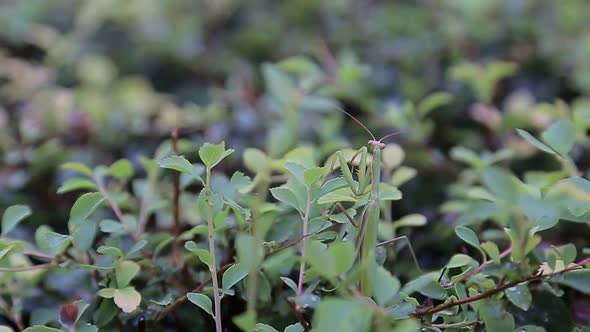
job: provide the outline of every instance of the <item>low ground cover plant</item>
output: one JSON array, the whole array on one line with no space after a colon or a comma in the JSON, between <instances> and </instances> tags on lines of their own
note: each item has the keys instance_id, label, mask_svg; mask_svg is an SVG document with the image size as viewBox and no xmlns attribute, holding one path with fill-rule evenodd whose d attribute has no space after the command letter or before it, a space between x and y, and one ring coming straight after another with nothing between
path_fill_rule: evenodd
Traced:
<instances>
[{"instance_id":1,"label":"low ground cover plant","mask_svg":"<svg viewBox=\"0 0 590 332\"><path fill-rule=\"evenodd\" d=\"M513 331L580 332L590 327L589 251L590 243L590 139L590 3L586 0L549 1L517 0L357 1L251 0L7 1L0 3L0 331L397 331Z\"/></svg>"},{"instance_id":2,"label":"low ground cover plant","mask_svg":"<svg viewBox=\"0 0 590 332\"><path fill-rule=\"evenodd\" d=\"M396 143L386 143L392 134L379 140L366 128L371 139L359 150L343 149L324 154L312 147L298 147L275 159L260 150L248 147L241 156L246 169L233 172L223 169L224 159L236 157L233 149L221 144L204 143L198 149L175 134L161 145L153 158L141 157L139 171L125 158L107 166L89 166L69 161L61 167L71 175L57 191L61 194L81 192L71 208L66 232L59 233L47 226L37 227L33 240L15 239L14 232L33 213L28 205L12 205L4 211L0 246L2 308L17 329L29 331L98 331L134 326L141 330L162 330L175 319L184 320L178 324L203 330L286 331L402 331L431 330L544 331L521 314L534 309L533 293L545 293L561 298L569 289L589 294L590 276L588 249L578 250L574 244L542 245L543 235L561 222L573 222L585 228L590 210L590 181L581 177L569 154L577 139L575 124L564 118L551 125L538 138L521 129L517 134L562 165L558 171L528 171L522 179L500 166L502 153L479 156L466 148L455 148L453 158L467 164L463 181L455 185L458 198L446 206L460 215L454 230L457 237L465 242L466 251L453 255L440 269L421 270L407 237L395 237L399 229L424 226L427 217L415 213L391 222L391 207L404 196L398 188L415 175L403 164L403 151ZM39 286L56 290L35 295L41 299L25 322L21 311L28 297L39 291ZM404 259L415 265L411 272L399 270ZM57 281L68 285L50 285Z\"/></svg>"}]
</instances>

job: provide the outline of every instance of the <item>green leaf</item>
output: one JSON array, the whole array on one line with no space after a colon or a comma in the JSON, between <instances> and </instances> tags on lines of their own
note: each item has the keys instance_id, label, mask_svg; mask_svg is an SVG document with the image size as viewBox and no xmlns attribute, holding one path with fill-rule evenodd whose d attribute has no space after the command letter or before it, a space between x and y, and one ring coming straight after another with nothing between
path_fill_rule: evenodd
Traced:
<instances>
[{"instance_id":1,"label":"green leaf","mask_svg":"<svg viewBox=\"0 0 590 332\"><path fill-rule=\"evenodd\" d=\"M524 311L528 310L531 304L532 300L532 296L529 290L527 283L505 289L505 293L510 302Z\"/></svg>"},{"instance_id":2,"label":"green leaf","mask_svg":"<svg viewBox=\"0 0 590 332\"><path fill-rule=\"evenodd\" d=\"M379 183L379 199L382 201L388 201L399 200L402 198L402 194L400 190L394 186L390 184L386 183Z\"/></svg>"},{"instance_id":3,"label":"green leaf","mask_svg":"<svg viewBox=\"0 0 590 332\"><path fill-rule=\"evenodd\" d=\"M203 171L202 165L197 166L190 163L186 158L182 156L173 155L167 157L163 159L159 162L160 167L175 170L182 173L189 175L193 178L198 179L202 182L201 175Z\"/></svg>"},{"instance_id":4,"label":"green leaf","mask_svg":"<svg viewBox=\"0 0 590 332\"><path fill-rule=\"evenodd\" d=\"M328 193L339 189L346 188L348 185L347 181L343 178L339 177L326 181L320 189L318 196L320 197Z\"/></svg>"},{"instance_id":5,"label":"green leaf","mask_svg":"<svg viewBox=\"0 0 590 332\"><path fill-rule=\"evenodd\" d=\"M106 220L102 220L99 224L100 230L105 233L115 233L124 232L125 230L122 224L118 221L110 219L104 219Z\"/></svg>"},{"instance_id":6,"label":"green leaf","mask_svg":"<svg viewBox=\"0 0 590 332\"><path fill-rule=\"evenodd\" d=\"M278 69L275 65L271 64L263 64L262 69L266 87L272 96L278 99L281 103L286 104L290 103L292 98L294 97L297 90L295 84L291 78L285 73Z\"/></svg>"},{"instance_id":7,"label":"green leaf","mask_svg":"<svg viewBox=\"0 0 590 332\"><path fill-rule=\"evenodd\" d=\"M268 157L261 150L253 148L247 148L243 154L244 165L252 172L257 174L258 173L262 173L267 171L269 167L268 162Z\"/></svg>"},{"instance_id":8,"label":"green leaf","mask_svg":"<svg viewBox=\"0 0 590 332\"><path fill-rule=\"evenodd\" d=\"M395 327L389 332L415 332L420 331L420 325L416 320L410 319L404 319L399 321L397 321Z\"/></svg>"},{"instance_id":9,"label":"green leaf","mask_svg":"<svg viewBox=\"0 0 590 332\"><path fill-rule=\"evenodd\" d=\"M372 310L367 306L355 300L329 297L321 301L314 315L314 332L368 332L370 328L372 316Z\"/></svg>"},{"instance_id":10,"label":"green leaf","mask_svg":"<svg viewBox=\"0 0 590 332\"><path fill-rule=\"evenodd\" d=\"M88 324L90 323L81 322L77 322L75 328L77 329L74 331L79 332L98 332L98 327L94 325Z\"/></svg>"},{"instance_id":11,"label":"green leaf","mask_svg":"<svg viewBox=\"0 0 590 332\"><path fill-rule=\"evenodd\" d=\"M244 313L233 318L233 321L236 325L237 326L244 331L251 331L254 329L256 321L256 312L252 310L249 310Z\"/></svg>"},{"instance_id":12,"label":"green leaf","mask_svg":"<svg viewBox=\"0 0 590 332\"><path fill-rule=\"evenodd\" d=\"M330 220L341 224L346 224L350 222L350 221L344 212L343 213L333 214L327 216ZM345 211L348 216L352 218L356 215L357 211L357 210L351 208Z\"/></svg>"},{"instance_id":13,"label":"green leaf","mask_svg":"<svg viewBox=\"0 0 590 332\"><path fill-rule=\"evenodd\" d=\"M222 160L233 152L235 150L231 149L225 150L225 142L222 141L221 143L217 144L206 143L200 148L198 153L200 158L206 166L210 169L216 165Z\"/></svg>"},{"instance_id":14,"label":"green leaf","mask_svg":"<svg viewBox=\"0 0 590 332\"><path fill-rule=\"evenodd\" d=\"M444 92L437 92L430 95L425 98L418 104L417 108L417 112L422 116L426 116L432 111L439 107L449 104L453 100L453 96L451 94Z\"/></svg>"},{"instance_id":15,"label":"green leaf","mask_svg":"<svg viewBox=\"0 0 590 332\"><path fill-rule=\"evenodd\" d=\"M435 272L431 272L418 277L405 284L401 291L402 293L410 295L415 292L419 292L419 293L432 298L441 300L447 298L447 293L443 287L438 283L439 273Z\"/></svg>"},{"instance_id":16,"label":"green leaf","mask_svg":"<svg viewBox=\"0 0 590 332\"><path fill-rule=\"evenodd\" d=\"M474 231L469 228L463 226L459 226L455 228L455 232L459 238L460 238L467 243L474 247L478 249L480 248L480 242L477 236Z\"/></svg>"},{"instance_id":17,"label":"green leaf","mask_svg":"<svg viewBox=\"0 0 590 332\"><path fill-rule=\"evenodd\" d=\"M13 243L12 243L8 245L1 250L0 251L0 260L6 256L9 252L14 251L12 252L19 250L17 251L22 252L22 246L18 249L14 248L17 246Z\"/></svg>"},{"instance_id":18,"label":"green leaf","mask_svg":"<svg viewBox=\"0 0 590 332\"><path fill-rule=\"evenodd\" d=\"M590 181L579 176L575 176L560 181L551 186L548 191L545 198L547 200L564 210L563 207L567 208L567 212L570 212L573 216L582 218L585 222L583 216L590 211Z\"/></svg>"},{"instance_id":19,"label":"green leaf","mask_svg":"<svg viewBox=\"0 0 590 332\"><path fill-rule=\"evenodd\" d=\"M417 227L424 226L427 222L427 220L425 216L421 214L411 214L405 216L394 222L393 221L393 226L394 228L405 227Z\"/></svg>"},{"instance_id":20,"label":"green leaf","mask_svg":"<svg viewBox=\"0 0 590 332\"><path fill-rule=\"evenodd\" d=\"M471 150L460 146L451 148L450 155L453 160L465 163L475 168L479 168L484 164L480 157L476 153Z\"/></svg>"},{"instance_id":21,"label":"green leaf","mask_svg":"<svg viewBox=\"0 0 590 332\"><path fill-rule=\"evenodd\" d=\"M326 174L327 170L325 167L313 167L305 170L303 175L305 183L307 186L311 186L319 180Z\"/></svg>"},{"instance_id":22,"label":"green leaf","mask_svg":"<svg viewBox=\"0 0 590 332\"><path fill-rule=\"evenodd\" d=\"M41 325L46 324L54 320L59 314L59 308L55 307L49 308L42 308L34 309L31 314L29 322L30 326Z\"/></svg>"},{"instance_id":23,"label":"green leaf","mask_svg":"<svg viewBox=\"0 0 590 332\"><path fill-rule=\"evenodd\" d=\"M251 189L252 181L250 177L245 175L241 172L237 171L232 176L230 180L231 187L236 191L242 193L246 192L250 187Z\"/></svg>"},{"instance_id":24,"label":"green leaf","mask_svg":"<svg viewBox=\"0 0 590 332\"><path fill-rule=\"evenodd\" d=\"M545 328L541 327L542 326L530 325L523 325L525 326L520 326L514 331L525 332L546 332ZM571 332L587 332L589 331L579 330L574 330Z\"/></svg>"},{"instance_id":25,"label":"green leaf","mask_svg":"<svg viewBox=\"0 0 590 332\"><path fill-rule=\"evenodd\" d=\"M196 243L193 241L189 241L185 243L185 248L190 251L196 254L203 263L204 263L211 269L213 265L213 258L210 253L206 249L202 249L198 248Z\"/></svg>"},{"instance_id":26,"label":"green leaf","mask_svg":"<svg viewBox=\"0 0 590 332\"><path fill-rule=\"evenodd\" d=\"M207 296L203 294L197 293L187 293L187 297L189 301L196 305L213 317L215 317L212 310L212 304L211 299Z\"/></svg>"},{"instance_id":27,"label":"green leaf","mask_svg":"<svg viewBox=\"0 0 590 332\"><path fill-rule=\"evenodd\" d=\"M274 328L266 324L260 323L256 323L254 331L257 332L279 332Z\"/></svg>"},{"instance_id":28,"label":"green leaf","mask_svg":"<svg viewBox=\"0 0 590 332\"><path fill-rule=\"evenodd\" d=\"M75 171L84 175L91 177L93 176L93 173L91 169L85 165L80 163L73 162L69 162L61 165L62 170L63 169Z\"/></svg>"},{"instance_id":29,"label":"green leaf","mask_svg":"<svg viewBox=\"0 0 590 332\"><path fill-rule=\"evenodd\" d=\"M245 266L252 266L254 263L257 267L261 263L264 254L264 250L261 244L255 242L255 240L253 236L249 234L239 233L236 239L236 246L238 257L238 261Z\"/></svg>"},{"instance_id":30,"label":"green leaf","mask_svg":"<svg viewBox=\"0 0 590 332\"><path fill-rule=\"evenodd\" d=\"M306 253L305 258L310 265L320 275L331 280L335 280L335 277L337 273L336 263L334 258L328 250L326 245L318 241L308 241L306 249Z\"/></svg>"},{"instance_id":31,"label":"green leaf","mask_svg":"<svg viewBox=\"0 0 590 332\"><path fill-rule=\"evenodd\" d=\"M338 274L343 274L347 272L352 266L354 262L355 256L355 250L353 242L338 242L330 246L328 250L332 258L335 263L335 269L334 271Z\"/></svg>"},{"instance_id":32,"label":"green leaf","mask_svg":"<svg viewBox=\"0 0 590 332\"><path fill-rule=\"evenodd\" d=\"M270 191L274 198L281 202L286 204L298 210L299 208L299 204L297 198L297 197L290 187L283 186L279 187L271 188Z\"/></svg>"},{"instance_id":33,"label":"green leaf","mask_svg":"<svg viewBox=\"0 0 590 332\"><path fill-rule=\"evenodd\" d=\"M92 222L86 222L82 223L72 235L72 240L74 244L78 249L82 251L86 251L90 249L94 242L98 228L96 223Z\"/></svg>"},{"instance_id":34,"label":"green leaf","mask_svg":"<svg viewBox=\"0 0 590 332\"><path fill-rule=\"evenodd\" d=\"M161 306L166 306L172 303L173 299L171 294L169 293L165 295L159 300L150 300L150 302Z\"/></svg>"},{"instance_id":35,"label":"green leaf","mask_svg":"<svg viewBox=\"0 0 590 332\"><path fill-rule=\"evenodd\" d=\"M305 170L306 170L304 166L299 163L290 161L283 164L284 168L294 175L294 177L301 183L305 185L306 181L304 177Z\"/></svg>"},{"instance_id":36,"label":"green leaf","mask_svg":"<svg viewBox=\"0 0 590 332\"><path fill-rule=\"evenodd\" d=\"M291 279L287 277L280 277L281 280L290 288L295 292L297 292L297 286L295 282Z\"/></svg>"},{"instance_id":37,"label":"green leaf","mask_svg":"<svg viewBox=\"0 0 590 332\"><path fill-rule=\"evenodd\" d=\"M564 245L560 246L552 246L553 249L558 253L559 257L563 262L565 266L567 266L571 264L575 261L577 254L577 250L574 244L569 243L569 244Z\"/></svg>"},{"instance_id":38,"label":"green leaf","mask_svg":"<svg viewBox=\"0 0 590 332\"><path fill-rule=\"evenodd\" d=\"M451 257L451 258L449 262L446 266L448 268L455 268L473 264L474 260L474 259L467 255L463 254L456 254Z\"/></svg>"},{"instance_id":39,"label":"green leaf","mask_svg":"<svg viewBox=\"0 0 590 332\"><path fill-rule=\"evenodd\" d=\"M551 228L557 224L559 220L559 210L550 202L543 199L535 198L527 194L520 195L519 204L524 213L527 217L529 225L533 227L538 227L538 231L545 230Z\"/></svg>"},{"instance_id":40,"label":"green leaf","mask_svg":"<svg viewBox=\"0 0 590 332\"><path fill-rule=\"evenodd\" d=\"M69 179L62 184L57 190L57 194L61 194L82 189L87 189L96 190L97 188L96 184L93 182L89 180L81 178L72 178L74 179Z\"/></svg>"},{"instance_id":41,"label":"green leaf","mask_svg":"<svg viewBox=\"0 0 590 332\"><path fill-rule=\"evenodd\" d=\"M558 282L564 285L568 286L577 290L587 295L590 295L590 269L584 269L582 270L575 270L570 272L564 273L562 279L557 279Z\"/></svg>"},{"instance_id":42,"label":"green leaf","mask_svg":"<svg viewBox=\"0 0 590 332\"><path fill-rule=\"evenodd\" d=\"M540 150L550 154L556 154L555 151L540 141L536 139L536 138L526 131L520 129L516 129L518 134L528 142L539 149Z\"/></svg>"},{"instance_id":43,"label":"green leaf","mask_svg":"<svg viewBox=\"0 0 590 332\"><path fill-rule=\"evenodd\" d=\"M144 248L147 243L147 241L142 239L143 240L141 240L137 242L130 248L129 249L125 256L128 258L130 257Z\"/></svg>"},{"instance_id":44,"label":"green leaf","mask_svg":"<svg viewBox=\"0 0 590 332\"><path fill-rule=\"evenodd\" d=\"M503 311L501 304L494 304L487 301L480 309L480 314L482 317L485 324L485 331L490 332L501 332L514 331L515 327L514 319L512 315L508 313Z\"/></svg>"},{"instance_id":45,"label":"green leaf","mask_svg":"<svg viewBox=\"0 0 590 332\"><path fill-rule=\"evenodd\" d=\"M493 167L487 167L483 170L482 181L498 200L505 202L508 204L515 204L518 200L518 194L520 190L519 186L520 184L519 180L514 175L503 169L491 166Z\"/></svg>"},{"instance_id":46,"label":"green leaf","mask_svg":"<svg viewBox=\"0 0 590 332\"><path fill-rule=\"evenodd\" d=\"M513 262L518 263L532 250L541 242L541 237L534 234L536 232L537 228L530 229L527 233L525 238L521 239L519 232L508 228L504 228L510 239L512 248L511 259Z\"/></svg>"},{"instance_id":47,"label":"green leaf","mask_svg":"<svg viewBox=\"0 0 590 332\"><path fill-rule=\"evenodd\" d=\"M249 267L245 265L240 263L236 263L229 268L223 273L222 282L222 286L224 290L230 290L233 286L246 277L249 271Z\"/></svg>"},{"instance_id":48,"label":"green leaf","mask_svg":"<svg viewBox=\"0 0 590 332\"><path fill-rule=\"evenodd\" d=\"M405 166L400 166L400 167L396 169L393 173L391 177L391 182L394 186L398 187L406 183L415 177L417 173L417 170L413 168Z\"/></svg>"},{"instance_id":49,"label":"green leaf","mask_svg":"<svg viewBox=\"0 0 590 332\"><path fill-rule=\"evenodd\" d=\"M374 278L373 282L374 286L373 293L373 297L379 305L385 305L389 303L397 293L400 288L400 281L395 277L391 275L391 273L381 266L377 266L375 273L373 277Z\"/></svg>"},{"instance_id":50,"label":"green leaf","mask_svg":"<svg viewBox=\"0 0 590 332\"><path fill-rule=\"evenodd\" d=\"M575 142L576 129L571 121L567 119L561 119L553 124L545 131L541 135L542 139L550 146L562 156L566 156L569 152L573 146Z\"/></svg>"},{"instance_id":51,"label":"green leaf","mask_svg":"<svg viewBox=\"0 0 590 332\"><path fill-rule=\"evenodd\" d=\"M140 265L132 261L127 260L125 261L119 261L115 268L115 272L117 283L119 288L123 288L129 285L130 282L140 270Z\"/></svg>"},{"instance_id":52,"label":"green leaf","mask_svg":"<svg viewBox=\"0 0 590 332\"><path fill-rule=\"evenodd\" d=\"M113 296L115 304L120 308L123 312L128 313L135 311L141 302L141 294L136 291L133 287L127 287L123 289L118 289L114 292Z\"/></svg>"},{"instance_id":53,"label":"green leaf","mask_svg":"<svg viewBox=\"0 0 590 332\"><path fill-rule=\"evenodd\" d=\"M488 241L486 242L481 243L481 247L489 256L494 262L494 263L499 264L501 263L500 253L498 247L495 243Z\"/></svg>"},{"instance_id":54,"label":"green leaf","mask_svg":"<svg viewBox=\"0 0 590 332\"><path fill-rule=\"evenodd\" d=\"M298 323L290 325L285 328L284 332L304 332L304 329L301 323Z\"/></svg>"},{"instance_id":55,"label":"green leaf","mask_svg":"<svg viewBox=\"0 0 590 332\"><path fill-rule=\"evenodd\" d=\"M72 207L70 213L70 218L68 223L70 232L75 232L82 223L103 203L105 199L102 194L97 192L83 194L83 195L78 198Z\"/></svg>"},{"instance_id":56,"label":"green leaf","mask_svg":"<svg viewBox=\"0 0 590 332\"><path fill-rule=\"evenodd\" d=\"M62 330L50 327L40 325L36 325L36 326L29 327L24 330L24 332L62 332Z\"/></svg>"},{"instance_id":57,"label":"green leaf","mask_svg":"<svg viewBox=\"0 0 590 332\"><path fill-rule=\"evenodd\" d=\"M105 298L113 298L115 293L116 289L112 288L102 288L104 289L100 289L97 293L98 296Z\"/></svg>"},{"instance_id":58,"label":"green leaf","mask_svg":"<svg viewBox=\"0 0 590 332\"><path fill-rule=\"evenodd\" d=\"M332 191L322 196L318 200L318 204L324 204L342 202L356 202L357 199L353 197L353 194L350 187L346 187Z\"/></svg>"},{"instance_id":59,"label":"green leaf","mask_svg":"<svg viewBox=\"0 0 590 332\"><path fill-rule=\"evenodd\" d=\"M62 253L67 248L70 243L70 238L69 236L50 231L46 231L44 234L44 242L46 243L49 253L57 255ZM44 244L40 245L44 247Z\"/></svg>"},{"instance_id":60,"label":"green leaf","mask_svg":"<svg viewBox=\"0 0 590 332\"><path fill-rule=\"evenodd\" d=\"M35 234L35 242L37 246L42 252L46 253L50 253L52 249L49 244L47 240L47 233L51 232L51 228L45 225L41 225L36 229Z\"/></svg>"},{"instance_id":61,"label":"green leaf","mask_svg":"<svg viewBox=\"0 0 590 332\"><path fill-rule=\"evenodd\" d=\"M134 172L132 164L126 159L120 159L111 165L108 170L108 174L116 178L121 179L126 179L132 177Z\"/></svg>"},{"instance_id":62,"label":"green leaf","mask_svg":"<svg viewBox=\"0 0 590 332\"><path fill-rule=\"evenodd\" d=\"M22 220L32 214L30 207L23 205L12 205L5 210L2 219L2 230L1 234L5 235L15 228Z\"/></svg>"}]
</instances>

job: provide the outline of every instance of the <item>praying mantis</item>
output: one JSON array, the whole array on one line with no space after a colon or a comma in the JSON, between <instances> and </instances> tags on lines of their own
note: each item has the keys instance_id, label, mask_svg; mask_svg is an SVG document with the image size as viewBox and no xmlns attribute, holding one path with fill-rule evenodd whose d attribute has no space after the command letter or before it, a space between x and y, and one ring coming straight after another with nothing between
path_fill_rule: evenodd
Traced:
<instances>
[{"instance_id":1,"label":"praying mantis","mask_svg":"<svg viewBox=\"0 0 590 332\"><path fill-rule=\"evenodd\" d=\"M377 243L377 235L380 216L380 210L379 185L381 178L381 174L382 150L385 146L384 139L403 133L401 132L396 132L386 135L378 140L367 127L353 116L341 108L337 108L342 112L350 117L369 133L372 139L368 141L368 146L373 148L373 156L369 168L368 161L368 150L365 145L352 156L351 163L354 163L355 159L360 156L357 174L357 181L354 181L351 170L348 167L348 163L343 155L339 150L336 154L336 158L332 160L331 170L333 170L335 165L336 160L338 160L343 177L350 187L354 195L359 196L364 195L369 189L369 199L361 214L361 221L356 243L357 249L360 249L360 290L362 295L369 296L373 296L373 279L377 265L376 260L376 246L390 243L403 239L407 240L407 237L403 236L392 239L380 244ZM352 224L356 226L352 218L346 214L344 209L341 205L340 208L344 213ZM417 261L414 253L410 246L411 253L418 267Z\"/></svg>"}]
</instances>

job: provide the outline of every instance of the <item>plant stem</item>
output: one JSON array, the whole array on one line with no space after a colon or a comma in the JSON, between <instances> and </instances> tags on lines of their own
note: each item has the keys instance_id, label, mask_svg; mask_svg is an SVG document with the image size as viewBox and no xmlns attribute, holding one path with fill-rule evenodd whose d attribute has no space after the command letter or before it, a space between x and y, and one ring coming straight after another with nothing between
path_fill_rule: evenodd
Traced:
<instances>
[{"instance_id":1,"label":"plant stem","mask_svg":"<svg viewBox=\"0 0 590 332\"><path fill-rule=\"evenodd\" d=\"M53 260L56 259L56 256L50 255L36 250L30 249L24 249L23 252L23 254L31 256Z\"/></svg>"},{"instance_id":2,"label":"plant stem","mask_svg":"<svg viewBox=\"0 0 590 332\"><path fill-rule=\"evenodd\" d=\"M173 263L177 266L181 266L182 262L182 258L180 252L180 240L179 236L181 231L180 216L180 172L174 172L172 176L173 176L173 229L175 238L172 244L172 259ZM172 150L175 155L179 155L178 146L178 129L174 129L171 134L172 140Z\"/></svg>"},{"instance_id":3,"label":"plant stem","mask_svg":"<svg viewBox=\"0 0 590 332\"><path fill-rule=\"evenodd\" d=\"M22 272L35 270L51 268L59 265L56 263L45 263L47 264L42 264L29 266L19 267L0 267L0 272Z\"/></svg>"},{"instance_id":4,"label":"plant stem","mask_svg":"<svg viewBox=\"0 0 590 332\"><path fill-rule=\"evenodd\" d=\"M136 243L140 240L137 235L126 222L122 213L119 207L109 194L104 185L102 179L95 177L95 181L98 187L100 193L105 197L111 208L122 225Z\"/></svg>"},{"instance_id":5,"label":"plant stem","mask_svg":"<svg viewBox=\"0 0 590 332\"><path fill-rule=\"evenodd\" d=\"M154 320L153 326L158 325L161 320L164 319L167 314L172 311L181 304L187 300L187 296L186 294L176 299L174 302L173 302L160 311L156 316ZM196 286L196 287L189 292L193 293L197 293L203 290L203 289L208 283L212 281L212 278L207 278ZM226 264L219 269L219 272L223 272L235 264L235 262L231 262Z\"/></svg>"},{"instance_id":6,"label":"plant stem","mask_svg":"<svg viewBox=\"0 0 590 332\"><path fill-rule=\"evenodd\" d=\"M6 315L6 317L14 322L19 332L20 331L24 331L25 327L20 317L20 315L15 314L1 298L0 300L0 307L4 312Z\"/></svg>"},{"instance_id":7,"label":"plant stem","mask_svg":"<svg viewBox=\"0 0 590 332\"><path fill-rule=\"evenodd\" d=\"M368 211L367 212L367 218L365 230L361 235L363 236L361 248L361 262L362 270L360 280L360 286L362 295L367 296L371 296L373 292L373 286L372 281L376 264L375 259L375 250L377 243L377 230L380 217L379 185L380 181L381 165L381 148L375 145L372 162L371 181L371 187Z\"/></svg>"},{"instance_id":8,"label":"plant stem","mask_svg":"<svg viewBox=\"0 0 590 332\"><path fill-rule=\"evenodd\" d=\"M211 169L207 166L206 173L205 193L207 200L207 216L208 230L209 250L213 260L210 266L210 270L212 277L214 304L214 316L216 328L216 332L222 332L222 322L220 305L221 297L220 299L215 253L215 234L214 225L213 206L211 186Z\"/></svg>"},{"instance_id":9,"label":"plant stem","mask_svg":"<svg viewBox=\"0 0 590 332\"><path fill-rule=\"evenodd\" d=\"M251 249L252 253L257 253L258 245L262 240L262 235L257 229L256 224L261 216L259 214L260 208L265 201L271 181L270 178L270 174L266 174L264 179L260 182L252 211L253 213L250 230L251 234L254 240ZM247 284L247 309L246 314L252 316L255 322L257 315L257 292L258 276L259 272L257 259L253 259L249 270Z\"/></svg>"},{"instance_id":10,"label":"plant stem","mask_svg":"<svg viewBox=\"0 0 590 332\"><path fill-rule=\"evenodd\" d=\"M174 301L159 312L154 320L154 325L157 325L167 314L173 310L179 305L187 300L187 296L185 294ZM268 252L264 257L268 257L282 251L295 245L301 242L305 238L309 236L303 236L296 240L287 243L279 247ZM193 293L200 292L210 281L211 283L211 278L208 278L200 283L200 284L191 291ZM224 265L220 268L218 272L222 273L237 262L231 262ZM256 292L253 292L254 299L256 295ZM247 305L251 305L249 300ZM251 309L255 311L255 306Z\"/></svg>"},{"instance_id":11,"label":"plant stem","mask_svg":"<svg viewBox=\"0 0 590 332\"><path fill-rule=\"evenodd\" d=\"M490 297L506 289L522 283L548 279L556 275L575 270L581 268L586 264L590 263L590 257L586 257L586 258L563 270L554 272L549 274L534 274L518 280L502 284L494 288L474 296L469 297L444 303L424 311L420 311L410 316L417 318L433 314L434 314L447 309L451 307L468 303Z\"/></svg>"},{"instance_id":12,"label":"plant stem","mask_svg":"<svg viewBox=\"0 0 590 332\"><path fill-rule=\"evenodd\" d=\"M303 286L305 267L305 257L307 240L308 228L311 206L311 186L308 186L307 189L306 207L305 214L303 220L303 239L301 247L301 260L300 264L299 277L297 291L297 296L300 296L303 292ZM301 310L300 306L297 306L297 310Z\"/></svg>"}]
</instances>

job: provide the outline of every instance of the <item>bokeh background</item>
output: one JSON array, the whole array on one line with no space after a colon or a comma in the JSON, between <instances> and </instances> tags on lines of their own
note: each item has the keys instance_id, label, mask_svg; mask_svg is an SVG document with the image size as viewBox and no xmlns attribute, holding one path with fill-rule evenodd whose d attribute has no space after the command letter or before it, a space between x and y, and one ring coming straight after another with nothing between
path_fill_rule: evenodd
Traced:
<instances>
[{"instance_id":1,"label":"bokeh background","mask_svg":"<svg viewBox=\"0 0 590 332\"><path fill-rule=\"evenodd\" d=\"M405 132L395 140L405 149L405 164L417 170L417 176L402 187L404 199L394 207L393 218L415 212L427 215L429 226L410 234L423 267L439 267L455 248L453 234L455 185L461 182L461 164L453 160L453 147L460 146L479 152L492 151L517 173L527 168L550 169L557 167L550 157L536 154L534 148L516 135L515 127L538 133L563 114L573 114L578 126L590 126L590 2L586 0L428 0L406 1L361 0L141 0L52 1L1 0L0 5L0 210L19 202L34 207L34 222L64 229L74 195L56 195L56 189L69 175L57 167L65 161L78 161L92 165L107 164L124 157L134 162L141 173L138 157L153 155L160 143L170 137L171 130L178 128L181 136L198 145L205 141L224 141L238 152L226 166L228 172L242 168L240 153L246 147L257 147L278 158L295 146L314 145L326 156L342 146L359 147L369 139L368 134L334 107L339 104L366 124L378 136L400 130ZM550 236L587 246L588 231L566 225ZM590 161L586 141L574 154L582 171L587 172ZM581 310L574 313L580 321L590 321L590 312Z\"/></svg>"}]
</instances>

